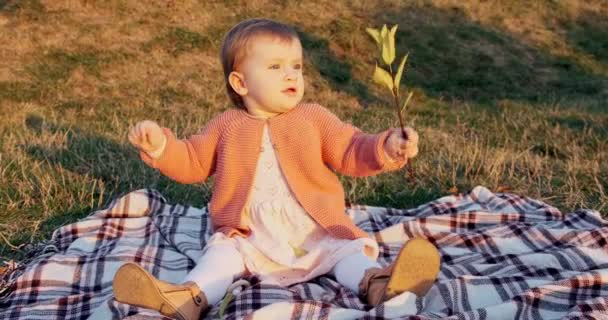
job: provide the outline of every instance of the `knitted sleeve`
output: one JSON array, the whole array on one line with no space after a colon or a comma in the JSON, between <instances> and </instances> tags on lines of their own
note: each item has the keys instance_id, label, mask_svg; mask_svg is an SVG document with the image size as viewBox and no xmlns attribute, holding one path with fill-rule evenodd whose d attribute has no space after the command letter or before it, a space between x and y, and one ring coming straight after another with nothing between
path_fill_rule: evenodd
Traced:
<instances>
[{"instance_id":1,"label":"knitted sleeve","mask_svg":"<svg viewBox=\"0 0 608 320\"><path fill-rule=\"evenodd\" d=\"M178 140L172 132L166 128L162 128L167 139L166 146L161 156L157 159L153 159L145 153L141 151L140 155L143 161L152 167L160 170L163 174L180 183L192 183L205 182L209 176L213 175L215 168L216 153L215 153L221 132L219 118L214 118L197 134L193 135L187 139Z\"/></svg>"},{"instance_id":2,"label":"knitted sleeve","mask_svg":"<svg viewBox=\"0 0 608 320\"><path fill-rule=\"evenodd\" d=\"M330 167L343 174L353 176L369 176L378 174L384 171L393 170L405 165L400 163L393 164L389 163L385 157L383 146L390 133L390 130L385 131L378 134L367 134L350 124L343 122L328 110L320 106L316 106L315 113L319 126L322 147L323 159Z\"/></svg>"}]
</instances>

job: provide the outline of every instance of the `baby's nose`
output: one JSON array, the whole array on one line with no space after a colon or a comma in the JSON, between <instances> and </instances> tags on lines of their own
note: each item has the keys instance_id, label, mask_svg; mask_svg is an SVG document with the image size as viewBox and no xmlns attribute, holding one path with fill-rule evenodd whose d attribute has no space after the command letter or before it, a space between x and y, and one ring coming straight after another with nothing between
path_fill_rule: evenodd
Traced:
<instances>
[{"instance_id":1,"label":"baby's nose","mask_svg":"<svg viewBox=\"0 0 608 320\"><path fill-rule=\"evenodd\" d=\"M297 76L297 70L292 68L291 69L287 69L285 76L288 79L295 79Z\"/></svg>"}]
</instances>

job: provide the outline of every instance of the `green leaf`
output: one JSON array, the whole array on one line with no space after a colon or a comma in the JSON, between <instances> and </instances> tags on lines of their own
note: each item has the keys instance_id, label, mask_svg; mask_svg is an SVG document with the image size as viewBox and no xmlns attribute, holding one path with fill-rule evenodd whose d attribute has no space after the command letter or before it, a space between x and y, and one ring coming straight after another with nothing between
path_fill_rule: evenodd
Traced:
<instances>
[{"instance_id":1,"label":"green leaf","mask_svg":"<svg viewBox=\"0 0 608 320\"><path fill-rule=\"evenodd\" d=\"M381 29L380 34L380 38L383 39L385 38L388 32L387 25L386 27L385 23Z\"/></svg>"},{"instance_id":2,"label":"green leaf","mask_svg":"<svg viewBox=\"0 0 608 320\"><path fill-rule=\"evenodd\" d=\"M409 102L413 95L413 93L411 90L401 109L401 113L405 112L406 109Z\"/></svg>"},{"instance_id":3,"label":"green leaf","mask_svg":"<svg viewBox=\"0 0 608 320\"><path fill-rule=\"evenodd\" d=\"M376 65L374 70L373 77L374 82L379 83L377 84L385 85L392 93L393 87L393 83L391 75L385 70L381 68Z\"/></svg>"},{"instance_id":4,"label":"green leaf","mask_svg":"<svg viewBox=\"0 0 608 320\"><path fill-rule=\"evenodd\" d=\"M394 85L397 89L398 90L400 86L400 83L404 69L405 64L408 58L408 54L406 54L402 59L402 60L398 68L394 81Z\"/></svg>"},{"instance_id":5,"label":"green leaf","mask_svg":"<svg viewBox=\"0 0 608 320\"><path fill-rule=\"evenodd\" d=\"M389 50L389 55L391 63L394 61L395 57L395 39L396 31L398 27L398 25L394 25L391 29L388 36L389 46L388 44Z\"/></svg>"},{"instance_id":6,"label":"green leaf","mask_svg":"<svg viewBox=\"0 0 608 320\"><path fill-rule=\"evenodd\" d=\"M387 39L388 31L387 26L383 25L380 32L380 36L381 40L380 45L380 57L381 61L387 64L386 62L388 58L388 44L386 40Z\"/></svg>"},{"instance_id":7,"label":"green leaf","mask_svg":"<svg viewBox=\"0 0 608 320\"><path fill-rule=\"evenodd\" d=\"M382 42L382 53L381 51L382 61L387 65L391 65L395 58L394 39L394 31L396 31L396 27L393 27L390 32L389 32L385 24L381 32Z\"/></svg>"},{"instance_id":8,"label":"green leaf","mask_svg":"<svg viewBox=\"0 0 608 320\"><path fill-rule=\"evenodd\" d=\"M381 52L382 60L386 65L390 65L392 61L391 62L390 56L390 52L388 46L388 42L386 41L386 37L385 39L383 39Z\"/></svg>"},{"instance_id":9,"label":"green leaf","mask_svg":"<svg viewBox=\"0 0 608 320\"><path fill-rule=\"evenodd\" d=\"M381 39L380 32L378 29L370 28L366 28L367 33L374 39L377 45L381 44Z\"/></svg>"},{"instance_id":10,"label":"green leaf","mask_svg":"<svg viewBox=\"0 0 608 320\"><path fill-rule=\"evenodd\" d=\"M377 51L380 58L381 58L382 46L382 38L380 34L380 30L372 28L366 28L367 33L373 38L376 43Z\"/></svg>"}]
</instances>

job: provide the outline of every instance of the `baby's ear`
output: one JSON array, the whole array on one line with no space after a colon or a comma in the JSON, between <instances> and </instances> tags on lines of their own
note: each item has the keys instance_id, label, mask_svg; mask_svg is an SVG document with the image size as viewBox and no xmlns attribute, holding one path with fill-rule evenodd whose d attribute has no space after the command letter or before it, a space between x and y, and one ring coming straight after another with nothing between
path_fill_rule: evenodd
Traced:
<instances>
[{"instance_id":1,"label":"baby's ear","mask_svg":"<svg viewBox=\"0 0 608 320\"><path fill-rule=\"evenodd\" d=\"M240 73L235 71L232 71L229 76L228 80L231 86L235 92L241 96L243 96L247 94L248 90L246 87L244 80L244 76Z\"/></svg>"}]
</instances>

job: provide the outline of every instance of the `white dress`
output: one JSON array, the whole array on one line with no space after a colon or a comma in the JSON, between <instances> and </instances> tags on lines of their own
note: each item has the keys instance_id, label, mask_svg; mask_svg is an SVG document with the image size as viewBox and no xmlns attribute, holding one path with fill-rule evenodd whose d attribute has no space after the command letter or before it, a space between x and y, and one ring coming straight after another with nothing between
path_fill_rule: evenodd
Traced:
<instances>
[{"instance_id":1,"label":"white dress","mask_svg":"<svg viewBox=\"0 0 608 320\"><path fill-rule=\"evenodd\" d=\"M262 282L284 286L306 281L329 272L338 261L352 254L361 252L373 259L377 258L379 250L376 242L370 238L362 238L351 240L333 238L328 232L315 222L298 202L292 193L280 168L278 160L268 133L267 125L264 129L260 153L253 185L245 210L251 232L250 236L246 238L241 237L229 238L221 233L215 233L208 242L208 246L232 243L241 254L248 271L259 276ZM343 211L334 214L345 214Z\"/></svg>"}]
</instances>

